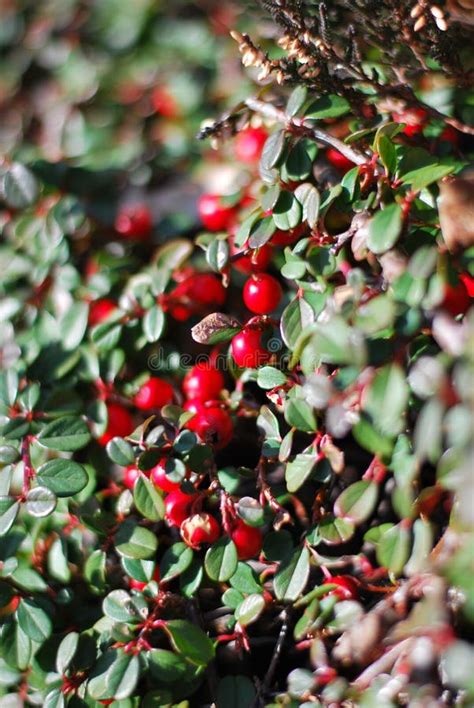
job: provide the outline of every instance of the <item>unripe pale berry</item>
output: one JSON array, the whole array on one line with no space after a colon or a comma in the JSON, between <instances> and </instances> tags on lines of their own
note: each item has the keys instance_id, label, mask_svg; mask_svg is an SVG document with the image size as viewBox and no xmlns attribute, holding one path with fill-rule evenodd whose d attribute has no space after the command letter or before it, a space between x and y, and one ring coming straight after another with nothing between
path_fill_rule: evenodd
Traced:
<instances>
[{"instance_id":1,"label":"unripe pale berry","mask_svg":"<svg viewBox=\"0 0 474 708\"><path fill-rule=\"evenodd\" d=\"M246 307L254 313L259 314L267 314L277 308L282 296L282 290L278 281L271 275L264 273L259 273L250 277L245 284L243 291L243 297Z\"/></svg>"},{"instance_id":2,"label":"unripe pale berry","mask_svg":"<svg viewBox=\"0 0 474 708\"><path fill-rule=\"evenodd\" d=\"M134 427L133 420L128 410L121 405L113 403L107 404L108 420L107 427L104 433L98 438L98 442L104 446L112 439L115 437L125 437L131 433Z\"/></svg>"},{"instance_id":3,"label":"unripe pale berry","mask_svg":"<svg viewBox=\"0 0 474 708\"><path fill-rule=\"evenodd\" d=\"M234 528L231 533L231 538L236 547L239 560L246 560L253 558L259 554L262 548L262 534L260 530L254 527L247 525L243 520L238 520Z\"/></svg>"},{"instance_id":4,"label":"unripe pale berry","mask_svg":"<svg viewBox=\"0 0 474 708\"><path fill-rule=\"evenodd\" d=\"M160 408L170 403L173 399L174 392L172 386L166 381L158 377L152 377L142 385L134 397L134 403L137 408L144 411L148 411L156 408Z\"/></svg>"},{"instance_id":5,"label":"unripe pale berry","mask_svg":"<svg viewBox=\"0 0 474 708\"><path fill-rule=\"evenodd\" d=\"M184 520L180 528L182 537L186 544L193 548L198 548L203 543L212 544L219 538L221 531L220 526L216 519L211 515L207 513L198 513Z\"/></svg>"},{"instance_id":6,"label":"unripe pale berry","mask_svg":"<svg viewBox=\"0 0 474 708\"><path fill-rule=\"evenodd\" d=\"M243 368L256 368L268 362L271 357L271 353L261 344L262 331L255 329L245 328L234 336L231 342L231 350L234 360L238 367Z\"/></svg>"},{"instance_id":7,"label":"unripe pale berry","mask_svg":"<svg viewBox=\"0 0 474 708\"><path fill-rule=\"evenodd\" d=\"M208 363L198 363L185 375L183 382L183 391L188 399L197 399L201 401L206 401L218 398L222 389L224 388L224 378L221 372Z\"/></svg>"}]
</instances>

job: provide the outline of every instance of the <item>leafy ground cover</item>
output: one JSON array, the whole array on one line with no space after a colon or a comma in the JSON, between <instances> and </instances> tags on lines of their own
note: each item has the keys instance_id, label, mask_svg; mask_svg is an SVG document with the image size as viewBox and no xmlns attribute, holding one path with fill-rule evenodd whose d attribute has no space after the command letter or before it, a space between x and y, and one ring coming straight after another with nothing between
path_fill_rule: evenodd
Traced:
<instances>
[{"instance_id":1,"label":"leafy ground cover","mask_svg":"<svg viewBox=\"0 0 474 708\"><path fill-rule=\"evenodd\" d=\"M467 3L334 2L318 4L264 1L259 7L216 3L84 3L6 4L1 30L0 301L0 697L1 706L212 706L470 706L474 700L472 626L474 621L472 460L474 236L472 219L474 130L472 11Z\"/></svg>"}]
</instances>

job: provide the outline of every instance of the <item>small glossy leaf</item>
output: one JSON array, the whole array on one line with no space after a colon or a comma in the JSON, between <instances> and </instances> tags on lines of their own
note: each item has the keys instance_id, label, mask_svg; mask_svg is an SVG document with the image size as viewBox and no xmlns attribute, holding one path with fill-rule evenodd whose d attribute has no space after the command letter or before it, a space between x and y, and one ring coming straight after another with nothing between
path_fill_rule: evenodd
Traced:
<instances>
[{"instance_id":1,"label":"small glossy leaf","mask_svg":"<svg viewBox=\"0 0 474 708\"><path fill-rule=\"evenodd\" d=\"M277 599L292 602L296 600L303 592L306 586L309 576L310 567L309 560L309 550L304 546L295 551L291 559L283 563L275 576L273 584L275 593Z\"/></svg>"},{"instance_id":2,"label":"small glossy leaf","mask_svg":"<svg viewBox=\"0 0 474 708\"><path fill-rule=\"evenodd\" d=\"M334 512L336 516L353 522L359 524L367 520L372 514L378 499L379 488L377 483L366 480L361 480L352 484L343 491L339 496L334 505Z\"/></svg>"},{"instance_id":3,"label":"small glossy leaf","mask_svg":"<svg viewBox=\"0 0 474 708\"><path fill-rule=\"evenodd\" d=\"M382 210L377 212L371 220L369 226L368 247L376 254L381 254L391 249L395 244L399 237L402 227L402 210L399 204L393 203Z\"/></svg>"},{"instance_id":4,"label":"small glossy leaf","mask_svg":"<svg viewBox=\"0 0 474 708\"><path fill-rule=\"evenodd\" d=\"M146 312L143 318L142 325L144 334L147 342L153 343L159 340L163 332L165 323L165 316L162 308L157 305L155 305Z\"/></svg>"},{"instance_id":5,"label":"small glossy leaf","mask_svg":"<svg viewBox=\"0 0 474 708\"><path fill-rule=\"evenodd\" d=\"M134 486L133 492L134 502L137 509L144 517L153 521L158 521L164 518L165 510L163 498L149 479L141 473Z\"/></svg>"},{"instance_id":6,"label":"small glossy leaf","mask_svg":"<svg viewBox=\"0 0 474 708\"><path fill-rule=\"evenodd\" d=\"M53 491L44 486L37 486L28 491L25 502L25 508L28 513L35 517L41 518L47 516L53 512L57 503L57 498Z\"/></svg>"},{"instance_id":7,"label":"small glossy leaf","mask_svg":"<svg viewBox=\"0 0 474 708\"><path fill-rule=\"evenodd\" d=\"M262 594L252 594L247 596L237 609L235 613L236 618L240 625L247 626L258 620L265 607L265 601Z\"/></svg>"},{"instance_id":8,"label":"small glossy leaf","mask_svg":"<svg viewBox=\"0 0 474 708\"><path fill-rule=\"evenodd\" d=\"M236 547L231 539L223 537L210 547L206 553L205 560L205 568L208 575L211 579L220 582L225 582L233 575L237 567L238 560Z\"/></svg>"},{"instance_id":9,"label":"small glossy leaf","mask_svg":"<svg viewBox=\"0 0 474 708\"><path fill-rule=\"evenodd\" d=\"M345 518L338 518L328 514L318 525L318 534L323 542L329 545L336 545L344 543L351 539L355 531L355 526L353 522Z\"/></svg>"},{"instance_id":10,"label":"small glossy leaf","mask_svg":"<svg viewBox=\"0 0 474 708\"><path fill-rule=\"evenodd\" d=\"M176 650L183 655L188 661L199 666L205 666L214 658L215 650L213 644L207 635L198 627L185 620L177 620L166 621L166 629Z\"/></svg>"},{"instance_id":11,"label":"small glossy leaf","mask_svg":"<svg viewBox=\"0 0 474 708\"><path fill-rule=\"evenodd\" d=\"M24 598L20 602L17 609L17 615L19 624L27 636L35 642L42 643L52 634L52 625L51 620L47 613L32 600Z\"/></svg>"},{"instance_id":12,"label":"small glossy leaf","mask_svg":"<svg viewBox=\"0 0 474 708\"><path fill-rule=\"evenodd\" d=\"M317 428L317 423L312 408L304 399L296 398L287 399L287 403L285 406L285 419L289 425L303 432L314 432Z\"/></svg>"},{"instance_id":13,"label":"small glossy leaf","mask_svg":"<svg viewBox=\"0 0 474 708\"><path fill-rule=\"evenodd\" d=\"M36 479L39 485L45 486L52 491L59 497L65 497L74 495L81 491L88 483L88 476L83 466L71 460L61 459L55 459L46 463L38 469Z\"/></svg>"},{"instance_id":14,"label":"small glossy leaf","mask_svg":"<svg viewBox=\"0 0 474 708\"><path fill-rule=\"evenodd\" d=\"M138 526L132 519L127 519L119 528L115 537L115 547L120 555L128 558L143 559L149 558L156 552L157 546L157 539L155 534L146 528Z\"/></svg>"},{"instance_id":15,"label":"small glossy leaf","mask_svg":"<svg viewBox=\"0 0 474 708\"><path fill-rule=\"evenodd\" d=\"M173 544L165 553L160 564L160 574L162 582L171 580L185 572L190 566L193 560L193 552L191 548L184 543L180 542Z\"/></svg>"},{"instance_id":16,"label":"small glossy leaf","mask_svg":"<svg viewBox=\"0 0 474 708\"><path fill-rule=\"evenodd\" d=\"M315 467L317 459L316 454L298 454L293 461L288 463L286 467L285 476L288 491L292 493L296 492L310 477Z\"/></svg>"},{"instance_id":17,"label":"small glossy leaf","mask_svg":"<svg viewBox=\"0 0 474 708\"><path fill-rule=\"evenodd\" d=\"M62 451L75 451L84 447L91 439L89 428L83 419L70 416L57 419L48 424L42 429L37 437L38 441L46 448Z\"/></svg>"},{"instance_id":18,"label":"small glossy leaf","mask_svg":"<svg viewBox=\"0 0 474 708\"><path fill-rule=\"evenodd\" d=\"M388 569L393 576L397 577L401 574L409 556L411 542L410 535L410 530L406 525L404 521L384 533L376 547L376 554L378 563Z\"/></svg>"}]
</instances>

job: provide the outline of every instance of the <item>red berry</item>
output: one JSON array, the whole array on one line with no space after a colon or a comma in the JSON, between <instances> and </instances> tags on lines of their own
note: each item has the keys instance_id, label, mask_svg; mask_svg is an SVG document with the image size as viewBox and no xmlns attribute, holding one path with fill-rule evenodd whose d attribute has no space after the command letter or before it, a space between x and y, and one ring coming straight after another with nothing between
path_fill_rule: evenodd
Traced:
<instances>
[{"instance_id":1,"label":"red berry","mask_svg":"<svg viewBox=\"0 0 474 708\"><path fill-rule=\"evenodd\" d=\"M455 287L449 284L445 284L444 297L442 304L442 308L446 310L454 317L460 314L465 314L471 303L471 299L467 286L462 278Z\"/></svg>"},{"instance_id":2,"label":"red berry","mask_svg":"<svg viewBox=\"0 0 474 708\"><path fill-rule=\"evenodd\" d=\"M147 206L143 204L138 204L134 205L126 205L120 209L115 221L115 230L125 238L130 239L145 239L150 233L152 229L152 220L150 212Z\"/></svg>"},{"instance_id":3,"label":"red berry","mask_svg":"<svg viewBox=\"0 0 474 708\"><path fill-rule=\"evenodd\" d=\"M328 592L328 595L335 595L342 600L351 600L349 599L358 600L359 595L357 582L350 576L334 576L327 580L325 584L336 584L338 587Z\"/></svg>"},{"instance_id":4,"label":"red berry","mask_svg":"<svg viewBox=\"0 0 474 708\"><path fill-rule=\"evenodd\" d=\"M205 407L196 401L192 401L193 406L186 407L193 412L192 407L196 411L195 416L185 425L188 429L194 432L200 437L203 442L211 444L217 449L225 447L231 440L233 436L233 424L232 419L227 411L217 406Z\"/></svg>"},{"instance_id":5,"label":"red berry","mask_svg":"<svg viewBox=\"0 0 474 708\"><path fill-rule=\"evenodd\" d=\"M409 137L412 137L422 132L427 120L428 116L427 112L421 108L415 108L411 109L408 109L402 113L393 113L393 118L395 122L402 123L407 123L403 130L403 133Z\"/></svg>"},{"instance_id":6,"label":"red berry","mask_svg":"<svg viewBox=\"0 0 474 708\"><path fill-rule=\"evenodd\" d=\"M208 363L198 363L185 376L183 382L183 391L188 399L197 399L201 401L206 401L218 398L222 389L224 388L224 378L221 372Z\"/></svg>"},{"instance_id":7,"label":"red berry","mask_svg":"<svg viewBox=\"0 0 474 708\"><path fill-rule=\"evenodd\" d=\"M134 397L134 405L141 410L146 411L152 410L156 408L160 408L170 403L173 399L174 391L172 386L166 381L158 377L152 377L142 385Z\"/></svg>"},{"instance_id":8,"label":"red berry","mask_svg":"<svg viewBox=\"0 0 474 708\"><path fill-rule=\"evenodd\" d=\"M259 314L267 314L276 309L282 297L282 290L280 284L273 276L264 273L260 273L251 276L245 284L243 291L243 299L246 307L254 313Z\"/></svg>"},{"instance_id":9,"label":"red berry","mask_svg":"<svg viewBox=\"0 0 474 708\"><path fill-rule=\"evenodd\" d=\"M220 196L212 194L203 194L198 201L198 210L199 216L204 227L211 231L219 231L224 230L229 227L235 216L235 208L225 205Z\"/></svg>"},{"instance_id":10,"label":"red berry","mask_svg":"<svg viewBox=\"0 0 474 708\"><path fill-rule=\"evenodd\" d=\"M231 350L234 360L238 367L243 368L256 368L268 362L271 357L271 353L261 345L261 341L262 331L255 329L249 329L245 328L240 332L234 336L231 342Z\"/></svg>"},{"instance_id":11,"label":"red berry","mask_svg":"<svg viewBox=\"0 0 474 708\"><path fill-rule=\"evenodd\" d=\"M150 477L151 480L155 486L166 492L172 492L180 488L180 482L173 482L166 474L166 469L167 458L163 457L155 467L151 470Z\"/></svg>"},{"instance_id":12,"label":"red berry","mask_svg":"<svg viewBox=\"0 0 474 708\"><path fill-rule=\"evenodd\" d=\"M236 137L234 146L236 159L246 163L252 163L259 160L264 145L267 139L268 135L267 131L263 127L255 128L249 127L239 132Z\"/></svg>"},{"instance_id":13,"label":"red berry","mask_svg":"<svg viewBox=\"0 0 474 708\"><path fill-rule=\"evenodd\" d=\"M184 285L186 293L192 302L205 305L220 305L224 304L226 297L226 290L222 284L221 280L217 276L210 273L195 273L177 287Z\"/></svg>"},{"instance_id":14,"label":"red berry","mask_svg":"<svg viewBox=\"0 0 474 708\"><path fill-rule=\"evenodd\" d=\"M332 667L327 666L316 669L315 674L316 679L319 686L324 686L331 682L337 677L337 671Z\"/></svg>"},{"instance_id":15,"label":"red berry","mask_svg":"<svg viewBox=\"0 0 474 708\"><path fill-rule=\"evenodd\" d=\"M264 244L264 245L248 254L240 257L232 262L235 269L243 273L249 274L255 272L263 271L268 267L273 255L273 248L268 244ZM234 256L243 251L247 250L249 244L246 244L240 248L235 246L232 237L229 241L231 255Z\"/></svg>"},{"instance_id":16,"label":"red berry","mask_svg":"<svg viewBox=\"0 0 474 708\"><path fill-rule=\"evenodd\" d=\"M94 326L99 324L106 320L117 308L116 303L109 299L104 298L90 303L88 321L90 326Z\"/></svg>"},{"instance_id":17,"label":"red berry","mask_svg":"<svg viewBox=\"0 0 474 708\"><path fill-rule=\"evenodd\" d=\"M164 501L165 507L165 516L170 526L175 526L180 527L184 520L189 517L191 506L195 499L196 495L189 495L184 493L180 490L175 490L167 495Z\"/></svg>"},{"instance_id":18,"label":"red berry","mask_svg":"<svg viewBox=\"0 0 474 708\"><path fill-rule=\"evenodd\" d=\"M180 527L182 537L186 544L193 548L198 548L203 543L213 544L219 538L221 531L220 526L214 517L207 513L200 513L192 516L184 520Z\"/></svg>"},{"instance_id":19,"label":"red berry","mask_svg":"<svg viewBox=\"0 0 474 708\"><path fill-rule=\"evenodd\" d=\"M123 483L126 488L133 490L136 482L141 473L138 468L133 466L128 466L125 470L123 478Z\"/></svg>"},{"instance_id":20,"label":"red berry","mask_svg":"<svg viewBox=\"0 0 474 708\"><path fill-rule=\"evenodd\" d=\"M295 243L303 234L307 228L306 224L304 223L293 229L287 231L283 231L277 230L273 235L270 242L274 245L282 247L289 246Z\"/></svg>"},{"instance_id":21,"label":"red berry","mask_svg":"<svg viewBox=\"0 0 474 708\"><path fill-rule=\"evenodd\" d=\"M115 437L125 437L131 433L134 427L133 420L128 410L122 406L118 404L109 403L107 406L108 418L107 428L103 434L98 438L98 442L104 446L112 439Z\"/></svg>"},{"instance_id":22,"label":"red berry","mask_svg":"<svg viewBox=\"0 0 474 708\"><path fill-rule=\"evenodd\" d=\"M459 134L454 128L450 126L446 126L443 130L439 137L439 140L451 143L455 147L459 144Z\"/></svg>"},{"instance_id":23,"label":"red berry","mask_svg":"<svg viewBox=\"0 0 474 708\"><path fill-rule=\"evenodd\" d=\"M175 99L164 87L156 87L153 91L151 97L153 107L156 112L166 118L175 118L178 116L179 112Z\"/></svg>"},{"instance_id":24,"label":"red berry","mask_svg":"<svg viewBox=\"0 0 474 708\"><path fill-rule=\"evenodd\" d=\"M326 151L326 157L331 164L338 169L344 172L344 173L348 171L353 168L355 164L341 153L333 148L328 148Z\"/></svg>"},{"instance_id":25,"label":"red berry","mask_svg":"<svg viewBox=\"0 0 474 708\"><path fill-rule=\"evenodd\" d=\"M231 538L235 545L237 550L238 558L241 560L248 560L260 553L262 546L262 534L260 530L246 524L242 520L238 520L231 534Z\"/></svg>"},{"instance_id":26,"label":"red berry","mask_svg":"<svg viewBox=\"0 0 474 708\"><path fill-rule=\"evenodd\" d=\"M474 297L474 277L469 274L470 273L462 273L459 277L460 279L463 283L468 293L471 298Z\"/></svg>"}]
</instances>

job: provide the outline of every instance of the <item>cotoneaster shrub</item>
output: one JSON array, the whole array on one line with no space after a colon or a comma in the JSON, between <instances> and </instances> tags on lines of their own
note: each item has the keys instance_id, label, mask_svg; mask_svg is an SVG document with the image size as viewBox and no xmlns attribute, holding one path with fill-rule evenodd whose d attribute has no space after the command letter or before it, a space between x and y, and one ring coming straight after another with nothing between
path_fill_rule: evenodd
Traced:
<instances>
[{"instance_id":1,"label":"cotoneaster shrub","mask_svg":"<svg viewBox=\"0 0 474 708\"><path fill-rule=\"evenodd\" d=\"M200 223L191 219L195 200L179 185L176 213L153 216L165 170L189 171L194 161L171 128L185 133L196 119L191 105L187 119L172 90L183 79L182 50L166 39L190 28L207 37L209 18L168 17L144 3L137 14L108 2L85 16L50 16L45 46L56 50L55 32L78 32L68 60L84 79L67 98L74 140L56 152L33 130L47 115L20 73L10 89L10 103L32 102L21 136L12 139L1 167L2 230L0 427L0 699L2 706L219 706L470 706L474 698L471 635L474 620L472 435L473 311L470 307L474 284L472 204L473 102L469 12L464 3L337 2L315 6L295 2L262 2L276 23L261 48L240 30L233 32L244 62L266 89L237 103L199 133L219 149L197 171L208 185L196 204ZM22 38L29 63L48 85L68 89L62 70L26 40L21 28L42 18L11 11L10 43ZM148 26L160 33L177 66L168 68L169 94L151 66ZM158 111L164 149L151 159L145 117ZM117 202L121 184L150 184L149 195ZM131 154L113 151L127 120L132 135ZM206 45L196 64L217 61L211 45ZM94 105L110 117L95 127Z\"/></svg>"}]
</instances>

